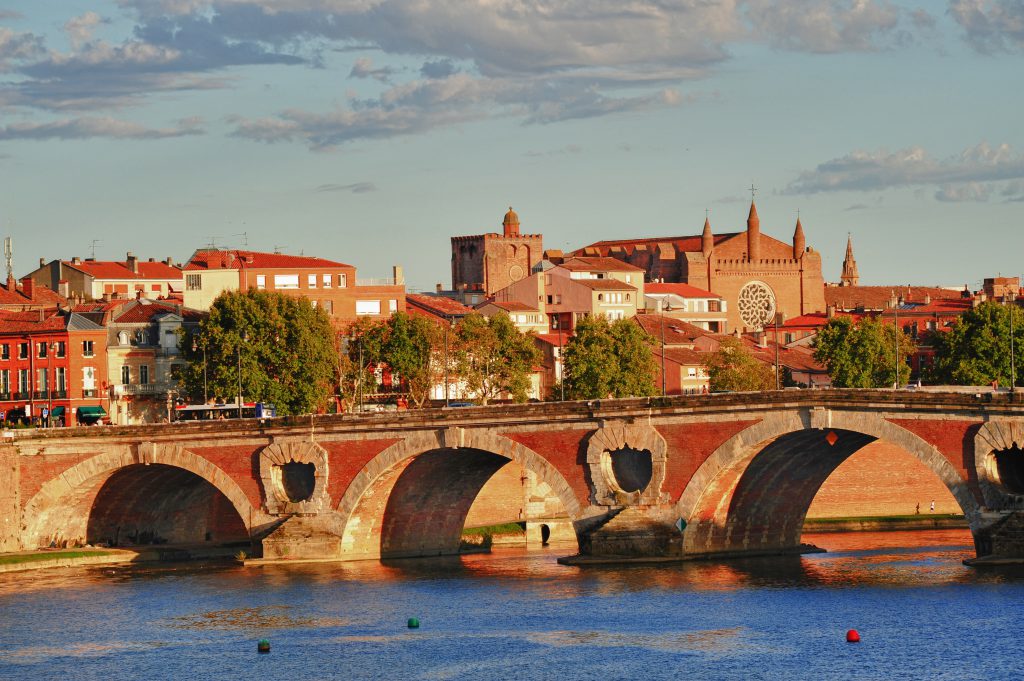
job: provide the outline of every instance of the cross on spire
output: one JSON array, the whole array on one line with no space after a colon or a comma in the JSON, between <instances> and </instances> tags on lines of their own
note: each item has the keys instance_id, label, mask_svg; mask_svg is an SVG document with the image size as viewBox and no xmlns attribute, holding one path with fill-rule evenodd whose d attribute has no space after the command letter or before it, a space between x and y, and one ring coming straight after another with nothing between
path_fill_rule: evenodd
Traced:
<instances>
[{"instance_id":1,"label":"cross on spire","mask_svg":"<svg viewBox=\"0 0 1024 681\"><path fill-rule=\"evenodd\" d=\"M752 197L752 201L754 200L757 189L752 182L750 189Z\"/></svg>"}]
</instances>

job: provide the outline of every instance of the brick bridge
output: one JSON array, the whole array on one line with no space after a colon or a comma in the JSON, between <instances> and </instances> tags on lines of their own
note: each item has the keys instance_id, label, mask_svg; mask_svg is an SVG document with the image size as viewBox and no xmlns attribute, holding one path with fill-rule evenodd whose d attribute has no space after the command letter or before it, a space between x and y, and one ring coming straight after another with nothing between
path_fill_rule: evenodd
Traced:
<instances>
[{"instance_id":1,"label":"brick bridge","mask_svg":"<svg viewBox=\"0 0 1024 681\"><path fill-rule=\"evenodd\" d=\"M11 551L59 543L145 543L154 539L175 544L251 541L269 557L360 559L439 555L458 552L465 516L484 483L509 460L530 473L535 492L558 502L582 554L597 557L673 558L781 553L799 550L804 516L821 484L845 459L876 439L897 445L923 463L951 491L969 522L979 556L1024 557L1024 403L1007 395L833 390L524 405L366 415L319 416L147 426L10 431L0 446L0 550Z\"/></svg>"}]
</instances>

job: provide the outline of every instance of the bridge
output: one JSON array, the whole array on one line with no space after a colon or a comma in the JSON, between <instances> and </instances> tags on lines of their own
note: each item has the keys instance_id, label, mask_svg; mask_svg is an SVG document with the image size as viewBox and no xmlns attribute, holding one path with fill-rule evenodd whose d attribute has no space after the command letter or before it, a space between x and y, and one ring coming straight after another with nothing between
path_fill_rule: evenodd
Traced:
<instances>
[{"instance_id":1,"label":"bridge","mask_svg":"<svg viewBox=\"0 0 1024 681\"><path fill-rule=\"evenodd\" d=\"M876 439L898 446L923 463L950 491L965 514L980 558L1024 558L1024 404L1019 395L817 390L536 404L359 415L308 416L142 426L6 431L0 446L0 551L54 545L160 541L172 544L249 542L266 557L349 560L457 554L466 514L485 482L511 460L529 472L537 488L564 508L566 531L576 540L581 558L666 560L799 552L804 517L819 487L843 461Z\"/></svg>"}]
</instances>

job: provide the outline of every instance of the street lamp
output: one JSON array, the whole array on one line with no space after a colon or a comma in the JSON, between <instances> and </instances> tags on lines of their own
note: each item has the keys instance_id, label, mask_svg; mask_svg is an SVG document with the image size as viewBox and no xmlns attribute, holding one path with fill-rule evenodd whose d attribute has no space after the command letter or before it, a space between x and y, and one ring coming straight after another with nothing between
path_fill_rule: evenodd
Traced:
<instances>
[{"instance_id":1,"label":"street lamp","mask_svg":"<svg viewBox=\"0 0 1024 681\"><path fill-rule=\"evenodd\" d=\"M777 312L774 316L774 333L775 355L775 368L776 390L781 390L780 362L779 339L779 325L782 314Z\"/></svg>"},{"instance_id":2,"label":"street lamp","mask_svg":"<svg viewBox=\"0 0 1024 681\"><path fill-rule=\"evenodd\" d=\"M900 302L898 296L894 301L894 328L895 372L893 387L894 391L898 389L900 380L899 377L899 370L900 366L899 361L899 337L900 333L898 321L898 311Z\"/></svg>"},{"instance_id":3,"label":"street lamp","mask_svg":"<svg viewBox=\"0 0 1024 681\"><path fill-rule=\"evenodd\" d=\"M241 354L240 354L242 343L247 343L249 339L248 332L243 332L240 343L236 347L237 371L237 389L238 399L237 403L238 413L238 417L242 419L242 390L241 367Z\"/></svg>"},{"instance_id":4,"label":"street lamp","mask_svg":"<svg viewBox=\"0 0 1024 681\"><path fill-rule=\"evenodd\" d=\"M665 342L665 329L664 310L666 298L659 298L657 301L657 307L659 315L659 319L661 328L661 366L662 388L662 397L666 397L667 393L666 365Z\"/></svg>"},{"instance_id":5,"label":"street lamp","mask_svg":"<svg viewBox=\"0 0 1024 681\"><path fill-rule=\"evenodd\" d=\"M444 389L445 403L445 407L450 407L449 388L449 349L448 338L449 328L455 322L445 315L444 332L444 363L445 385Z\"/></svg>"},{"instance_id":6,"label":"street lamp","mask_svg":"<svg viewBox=\"0 0 1024 681\"><path fill-rule=\"evenodd\" d=\"M558 350L557 363L560 392L560 401L565 401L565 393L564 389L565 377L563 340L562 327L560 313L556 316L558 332Z\"/></svg>"},{"instance_id":7,"label":"street lamp","mask_svg":"<svg viewBox=\"0 0 1024 681\"><path fill-rule=\"evenodd\" d=\"M46 426L49 427L52 422L52 410L53 412L51 377L52 356L56 351L57 345L56 341L50 341L47 354L47 372L45 388L47 392L47 421Z\"/></svg>"},{"instance_id":8,"label":"street lamp","mask_svg":"<svg viewBox=\"0 0 1024 681\"><path fill-rule=\"evenodd\" d=\"M1010 325L1011 329L1010 338L1011 379L1011 393L1015 393L1015 349L1014 345L1015 325L1015 306L1016 292L1010 291L1007 296L1010 303Z\"/></svg>"},{"instance_id":9,"label":"street lamp","mask_svg":"<svg viewBox=\"0 0 1024 681\"><path fill-rule=\"evenodd\" d=\"M201 347L203 355L203 375L204 381L203 385L204 389L204 405L209 403L208 392L208 370L206 348L206 341L204 337L203 342ZM193 353L198 351L197 341L193 338L192 349Z\"/></svg>"}]
</instances>

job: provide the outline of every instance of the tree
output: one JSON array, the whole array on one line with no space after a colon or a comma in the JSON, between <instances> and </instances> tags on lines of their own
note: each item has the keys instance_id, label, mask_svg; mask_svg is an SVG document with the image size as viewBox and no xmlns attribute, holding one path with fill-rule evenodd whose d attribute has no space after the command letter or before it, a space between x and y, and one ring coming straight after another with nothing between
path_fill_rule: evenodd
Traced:
<instances>
[{"instance_id":1,"label":"tree","mask_svg":"<svg viewBox=\"0 0 1024 681\"><path fill-rule=\"evenodd\" d=\"M324 311L313 307L308 300L265 291L225 292L214 301L209 314L192 337L181 336L183 354L188 363L178 379L184 390L195 397L203 394L205 373L210 395L230 399L239 393L239 381L244 398L275 404L279 415L310 413L323 408L333 389L338 369L338 357L335 336L328 317Z\"/></svg>"},{"instance_id":2,"label":"tree","mask_svg":"<svg viewBox=\"0 0 1024 681\"><path fill-rule=\"evenodd\" d=\"M729 337L721 341L718 350L707 355L705 362L709 378L709 387L711 391L734 391L734 392L771 390L775 388L774 369L756 358L743 344L739 338Z\"/></svg>"},{"instance_id":3,"label":"tree","mask_svg":"<svg viewBox=\"0 0 1024 681\"><path fill-rule=\"evenodd\" d=\"M914 344L903 332L899 330L899 376L895 374L896 330L894 325L885 324L872 317L866 317L855 323L851 318L846 316L831 318L818 333L814 341L814 359L827 367L833 387L848 388L879 388L905 384L910 377L910 368L905 360L916 351Z\"/></svg>"},{"instance_id":4,"label":"tree","mask_svg":"<svg viewBox=\"0 0 1024 681\"><path fill-rule=\"evenodd\" d=\"M340 389L342 397L351 405L359 401L361 395L374 392L377 386L376 368L381 361L382 349L386 332L385 322L368 317L361 317L350 324L343 337L343 351L340 355Z\"/></svg>"},{"instance_id":5,"label":"tree","mask_svg":"<svg viewBox=\"0 0 1024 681\"><path fill-rule=\"evenodd\" d=\"M455 329L455 365L457 373L469 392L484 404L508 392L517 403L526 401L533 369L541 360L541 352L536 346L532 333L522 334L506 314L498 314L488 318L475 313L463 318Z\"/></svg>"},{"instance_id":6,"label":"tree","mask_svg":"<svg viewBox=\"0 0 1024 681\"><path fill-rule=\"evenodd\" d=\"M592 316L581 319L576 326L575 335L565 344L563 357L565 392L567 399L593 399L656 395L654 380L657 368L651 348L652 341L637 324L630 320L617 320L613 322L602 316Z\"/></svg>"},{"instance_id":7,"label":"tree","mask_svg":"<svg viewBox=\"0 0 1024 681\"><path fill-rule=\"evenodd\" d=\"M927 378L938 383L969 385L985 385L997 380L1000 385L1011 385L1011 373L1016 373L1017 385L1021 385L1020 372L1011 366L1010 328L1014 328L1014 354L1019 353L1024 337L1024 314L1013 305L1007 306L988 301L969 311L959 318L947 332L935 332L932 336L931 343L935 349L935 362ZM1011 313L1015 316L1011 325Z\"/></svg>"},{"instance_id":8,"label":"tree","mask_svg":"<svg viewBox=\"0 0 1024 681\"><path fill-rule=\"evenodd\" d=\"M380 360L392 369L405 384L410 398L417 407L421 407L429 397L437 372L437 367L443 360L439 358L441 331L434 323L423 317L398 312L392 315L386 323L384 336L380 351Z\"/></svg>"}]
</instances>

